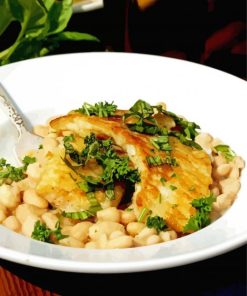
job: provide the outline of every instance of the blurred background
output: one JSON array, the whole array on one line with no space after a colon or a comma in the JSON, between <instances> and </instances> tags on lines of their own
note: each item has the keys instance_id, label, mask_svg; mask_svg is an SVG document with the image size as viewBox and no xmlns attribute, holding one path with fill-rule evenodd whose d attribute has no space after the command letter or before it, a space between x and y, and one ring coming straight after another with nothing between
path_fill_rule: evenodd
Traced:
<instances>
[{"instance_id":1,"label":"blurred background","mask_svg":"<svg viewBox=\"0 0 247 296\"><path fill-rule=\"evenodd\" d=\"M167 56L196 62L225 71L246 80L246 0L189 0L185 1L177 0L170 1L158 0L74 0L73 13L68 23L66 30L84 32L96 36L101 42L76 41L72 42L62 41L59 47L54 49L50 54L73 52L96 51L134 52ZM18 23L13 22L0 38L0 51L8 47L15 38L18 30Z\"/></svg>"},{"instance_id":2,"label":"blurred background","mask_svg":"<svg viewBox=\"0 0 247 296\"><path fill-rule=\"evenodd\" d=\"M111 51L121 51L163 55L187 60L207 65L246 79L246 0L191 0L185 1L175 0L171 1L157 0L105 0L103 9L82 14L74 14L69 24L72 29L84 28L85 31L95 35L102 41L102 47L97 50L106 48Z\"/></svg>"}]
</instances>

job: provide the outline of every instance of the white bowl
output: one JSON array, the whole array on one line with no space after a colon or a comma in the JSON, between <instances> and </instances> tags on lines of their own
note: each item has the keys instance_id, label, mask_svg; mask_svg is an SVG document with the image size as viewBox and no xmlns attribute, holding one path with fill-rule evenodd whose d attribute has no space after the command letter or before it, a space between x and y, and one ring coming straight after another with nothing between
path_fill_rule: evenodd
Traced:
<instances>
[{"instance_id":1,"label":"white bowl","mask_svg":"<svg viewBox=\"0 0 247 296\"><path fill-rule=\"evenodd\" d=\"M207 131L230 145L235 152L247 160L246 130L247 122L245 103L247 96L246 82L223 72L196 64L179 60L161 57L144 55L115 53L85 53L79 54L61 55L29 60L0 67L0 80L26 115L32 124L42 124L50 116L62 114L79 107L83 102L110 101L114 100L120 108L129 108L138 98L154 103L162 101L167 103L168 109L182 115L193 121L199 123L203 131ZM242 187L237 199L225 215L204 229L188 236L169 242L151 246L120 250L96 250L78 249L58 246L36 241L10 231L0 225L0 257L7 260L33 266L50 269L76 272L105 273L129 272L151 270L182 265L218 255L244 244L247 240L247 223L246 219L247 199L247 176L245 168L241 177ZM11 158L13 145L16 133L8 119L1 112L0 117L0 156Z\"/></svg>"}]
</instances>

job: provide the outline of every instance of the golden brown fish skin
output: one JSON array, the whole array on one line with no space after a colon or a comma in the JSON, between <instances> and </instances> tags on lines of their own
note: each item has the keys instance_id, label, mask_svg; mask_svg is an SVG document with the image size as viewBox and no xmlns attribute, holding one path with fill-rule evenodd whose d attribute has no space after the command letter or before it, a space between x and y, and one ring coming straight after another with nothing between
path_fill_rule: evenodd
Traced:
<instances>
[{"instance_id":1,"label":"golden brown fish skin","mask_svg":"<svg viewBox=\"0 0 247 296\"><path fill-rule=\"evenodd\" d=\"M172 148L171 156L177 159L178 166L165 165L153 167L149 167L146 160L147 156L155 156L166 157L165 152L155 150L150 141L151 136L140 134L129 130L119 118L101 118L94 116L86 116L78 113L74 113L54 120L49 124L58 132L62 130L69 130L83 137L91 132L98 134L104 134L112 138L116 144L126 151L130 159L134 165L140 172L141 181L135 185L135 192L133 196L133 202L135 211L138 216L144 207L152 211L152 215L159 215L165 219L169 227L178 232L182 232L190 217L195 211L191 204L192 200L209 194L209 186L212 182L211 175L211 162L209 157L204 151L183 145L177 138L170 137L169 141ZM162 185L161 178L167 181Z\"/></svg>"}]
</instances>

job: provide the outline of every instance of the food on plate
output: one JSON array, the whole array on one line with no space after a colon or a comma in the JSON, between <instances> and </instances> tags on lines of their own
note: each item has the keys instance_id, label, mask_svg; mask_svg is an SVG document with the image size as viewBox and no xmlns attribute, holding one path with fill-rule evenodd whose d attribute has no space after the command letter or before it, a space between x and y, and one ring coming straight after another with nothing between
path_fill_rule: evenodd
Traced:
<instances>
[{"instance_id":1,"label":"food on plate","mask_svg":"<svg viewBox=\"0 0 247 296\"><path fill-rule=\"evenodd\" d=\"M234 201L240 188L240 177L244 164L243 159L235 154L229 146L207 134L198 132L200 126L167 110L164 104L153 106L139 99L129 110L119 110L114 103L100 102L93 105L84 102L81 108L71 111L67 115L51 120L48 125L35 127L34 132L43 137L43 142L37 150L28 152L23 159L23 167L16 168L7 163L5 159L0 159L0 222L8 228L37 240L68 246L86 248L124 248L149 245L169 241L202 229L225 212Z\"/></svg>"}]
</instances>

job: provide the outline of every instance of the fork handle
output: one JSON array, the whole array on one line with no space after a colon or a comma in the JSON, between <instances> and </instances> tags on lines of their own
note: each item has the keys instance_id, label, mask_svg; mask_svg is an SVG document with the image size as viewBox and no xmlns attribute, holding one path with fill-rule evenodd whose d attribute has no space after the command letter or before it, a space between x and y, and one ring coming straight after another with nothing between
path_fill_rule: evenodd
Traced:
<instances>
[{"instance_id":1,"label":"fork handle","mask_svg":"<svg viewBox=\"0 0 247 296\"><path fill-rule=\"evenodd\" d=\"M20 113L13 100L9 94L0 82L0 100L1 104L4 108L4 110L8 115L11 120L16 127L20 136L23 132L23 131L28 130L24 122L23 118L20 114Z\"/></svg>"}]
</instances>

